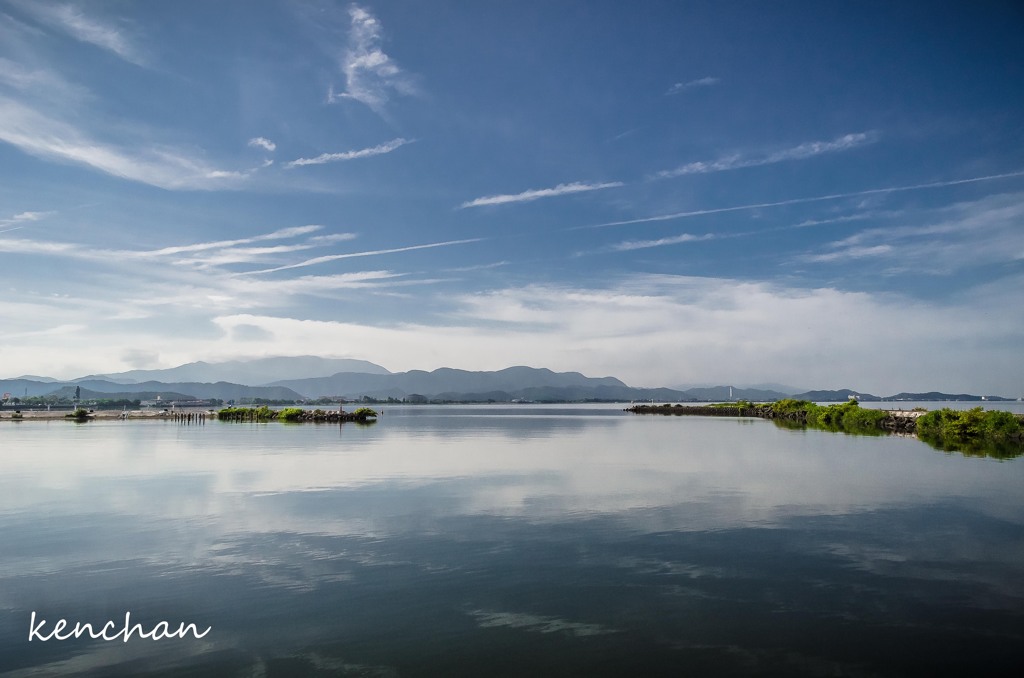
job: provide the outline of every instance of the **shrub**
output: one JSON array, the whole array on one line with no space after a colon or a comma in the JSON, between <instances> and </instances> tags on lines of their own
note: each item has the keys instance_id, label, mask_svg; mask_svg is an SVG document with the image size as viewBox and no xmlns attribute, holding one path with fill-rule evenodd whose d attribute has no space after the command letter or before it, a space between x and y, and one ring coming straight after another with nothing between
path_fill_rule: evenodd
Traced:
<instances>
[{"instance_id":1,"label":"shrub","mask_svg":"<svg viewBox=\"0 0 1024 678\"><path fill-rule=\"evenodd\" d=\"M917 428L920 435L949 442L977 439L987 439L1002 441L1020 438L1024 431L1021 420L1011 413L1003 411L985 411L980 407L969 410L959 411L945 408L927 413L917 419Z\"/></svg>"},{"instance_id":2,"label":"shrub","mask_svg":"<svg viewBox=\"0 0 1024 678\"><path fill-rule=\"evenodd\" d=\"M278 412L277 417L279 420L287 422L295 422L300 421L304 414L305 413L303 409L296 407L292 407L286 408Z\"/></svg>"},{"instance_id":3,"label":"shrub","mask_svg":"<svg viewBox=\"0 0 1024 678\"><path fill-rule=\"evenodd\" d=\"M378 417L377 413L372 409L367 407L360 407L353 412L354 416L363 418L372 417Z\"/></svg>"},{"instance_id":4,"label":"shrub","mask_svg":"<svg viewBox=\"0 0 1024 678\"><path fill-rule=\"evenodd\" d=\"M772 405L772 409L778 414L784 414L808 411L811 408L818 407L809 401L802 400L786 399L777 401Z\"/></svg>"},{"instance_id":5,"label":"shrub","mask_svg":"<svg viewBox=\"0 0 1024 678\"><path fill-rule=\"evenodd\" d=\"M267 421L277 416L278 414L265 405L258 408L230 407L224 408L218 411L217 416L219 420L232 421Z\"/></svg>"}]
</instances>

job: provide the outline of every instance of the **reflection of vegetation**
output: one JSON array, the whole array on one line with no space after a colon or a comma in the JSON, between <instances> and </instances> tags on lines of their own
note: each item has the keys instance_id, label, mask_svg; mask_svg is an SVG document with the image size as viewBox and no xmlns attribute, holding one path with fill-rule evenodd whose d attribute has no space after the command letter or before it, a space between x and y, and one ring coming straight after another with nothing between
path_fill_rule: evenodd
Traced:
<instances>
[{"instance_id":1,"label":"reflection of vegetation","mask_svg":"<svg viewBox=\"0 0 1024 678\"><path fill-rule=\"evenodd\" d=\"M969 410L959 411L946 408L930 412L920 417L917 422L917 431L920 438L934 447L946 451L958 451L967 456L989 456L1002 459L1014 458L1024 454L1024 423L1016 416L1006 411L986 411L979 407Z\"/></svg>"}]
</instances>

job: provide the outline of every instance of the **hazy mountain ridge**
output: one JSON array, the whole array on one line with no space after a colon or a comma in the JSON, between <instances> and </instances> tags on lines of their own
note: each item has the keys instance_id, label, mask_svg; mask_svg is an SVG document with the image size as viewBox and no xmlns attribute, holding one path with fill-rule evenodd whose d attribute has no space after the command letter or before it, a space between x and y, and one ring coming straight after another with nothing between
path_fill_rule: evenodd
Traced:
<instances>
[{"instance_id":1,"label":"hazy mountain ridge","mask_svg":"<svg viewBox=\"0 0 1024 678\"><path fill-rule=\"evenodd\" d=\"M213 382L224 382L257 386L270 385L274 382L290 379L310 378L341 372L380 374L391 374L386 368L366 360L331 358L322 358L315 356L293 356L289 357L273 357L242 361L238 360L217 363L195 362L171 368L150 370L134 370L125 372L81 377L69 381L79 382L98 379L123 384L135 384L147 381L208 383Z\"/></svg>"},{"instance_id":2,"label":"hazy mountain ridge","mask_svg":"<svg viewBox=\"0 0 1024 678\"><path fill-rule=\"evenodd\" d=\"M591 378L576 372L557 373L548 369L517 366L493 372L475 372L450 368L441 368L428 372L420 370L382 375L359 374L344 372L321 378L283 380L272 384L290 388L312 398L326 396L360 397L364 395L375 397L397 397L416 394L432 397L442 393L480 393L494 391L516 392L533 387L581 387L608 386L628 388L624 383L613 377Z\"/></svg>"},{"instance_id":3,"label":"hazy mountain ridge","mask_svg":"<svg viewBox=\"0 0 1024 678\"><path fill-rule=\"evenodd\" d=\"M495 371L472 371L450 368L393 373L369 361L298 356L218 363L195 362L164 370L135 370L102 377L86 377L63 381L39 377L0 380L0 390L18 398L73 393L74 386L82 386L83 392L127 397L131 394L178 393L201 399L239 400L257 398L286 401L322 397L402 399L415 394L431 400L471 401L496 400L569 401L592 400L721 401L734 400L771 401L789 397L820 402L843 402L853 395L864 401L893 400L951 401L1012 400L1000 397L935 392L915 393L903 392L886 398L848 389L808 391L796 394L771 389L705 386L686 389L631 387L615 377L588 377L577 372L555 372L549 369L517 366ZM197 379L123 381L150 375L184 375L200 373ZM258 383L270 375L312 373L317 376L280 379L265 383ZM253 381L216 380L217 375L235 373ZM335 371L326 376L316 370L331 369L340 365L359 369Z\"/></svg>"},{"instance_id":4,"label":"hazy mountain ridge","mask_svg":"<svg viewBox=\"0 0 1024 678\"><path fill-rule=\"evenodd\" d=\"M103 393L163 392L168 391L186 394L197 399L239 400L245 398L260 398L270 400L299 400L303 397L294 391L281 386L251 386L226 382L205 383L195 382L169 382L149 381L136 384L119 384L102 380L85 380L72 384L92 391Z\"/></svg>"}]
</instances>

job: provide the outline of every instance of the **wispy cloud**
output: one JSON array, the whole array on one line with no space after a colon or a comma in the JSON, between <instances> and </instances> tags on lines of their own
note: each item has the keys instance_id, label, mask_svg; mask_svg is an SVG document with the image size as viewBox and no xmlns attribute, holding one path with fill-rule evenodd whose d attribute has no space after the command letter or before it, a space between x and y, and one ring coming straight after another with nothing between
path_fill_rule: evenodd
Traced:
<instances>
[{"instance_id":1,"label":"wispy cloud","mask_svg":"<svg viewBox=\"0 0 1024 678\"><path fill-rule=\"evenodd\" d=\"M57 119L16 101L0 96L0 141L8 143L31 155L90 167L110 175L171 190L191 189L210 190L238 185L255 170L226 170L209 166L202 159L175 147L149 143L133 145L118 145L104 142L66 122Z\"/></svg>"},{"instance_id":2,"label":"wispy cloud","mask_svg":"<svg viewBox=\"0 0 1024 678\"><path fill-rule=\"evenodd\" d=\"M70 82L56 72L43 68L27 66L17 61L0 57L0 84L36 98L50 102L59 102L64 105L80 102L91 97L87 89L81 85Z\"/></svg>"},{"instance_id":3,"label":"wispy cloud","mask_svg":"<svg viewBox=\"0 0 1024 678\"><path fill-rule=\"evenodd\" d=\"M8 226L21 223L38 221L54 213L50 212L26 211L7 218L0 219L0 226Z\"/></svg>"},{"instance_id":4,"label":"wispy cloud","mask_svg":"<svg viewBox=\"0 0 1024 678\"><path fill-rule=\"evenodd\" d=\"M346 161L386 154L412 142L403 138L397 138L391 141L374 147L351 151L335 153L325 153L313 158L300 158L285 164L285 167L289 169L300 166L324 164L332 162Z\"/></svg>"},{"instance_id":5,"label":"wispy cloud","mask_svg":"<svg viewBox=\"0 0 1024 678\"><path fill-rule=\"evenodd\" d=\"M461 204L459 208L464 208L532 201L537 199L564 195L569 194L614 188L624 186L623 182L615 182L589 184L578 182L557 185L553 188L529 190L516 194L509 194L481 197Z\"/></svg>"},{"instance_id":6,"label":"wispy cloud","mask_svg":"<svg viewBox=\"0 0 1024 678\"><path fill-rule=\"evenodd\" d=\"M824 246L823 251L798 255L794 260L807 263L838 263L856 261L860 267L872 260L879 262L889 271L945 274L971 267L1014 262L1024 260L1024 235L1020 227L1024 214L1024 193L994 195L975 201L959 203L937 210L930 210L918 215L903 215L902 222L912 218L920 223L892 228L869 228Z\"/></svg>"},{"instance_id":7,"label":"wispy cloud","mask_svg":"<svg viewBox=\"0 0 1024 678\"><path fill-rule=\"evenodd\" d=\"M882 255L887 255L893 252L893 247L890 245L875 245L877 246L857 247L853 246L844 248L836 251L817 255L810 255L801 257L802 261L814 263L821 263L855 259L873 258Z\"/></svg>"},{"instance_id":8,"label":"wispy cloud","mask_svg":"<svg viewBox=\"0 0 1024 678\"><path fill-rule=\"evenodd\" d=\"M130 256L139 257L159 257L233 247L261 242L292 238L322 230L322 225L305 225L279 229L271 232L240 239L212 241L167 247L154 250L133 251Z\"/></svg>"},{"instance_id":9,"label":"wispy cloud","mask_svg":"<svg viewBox=\"0 0 1024 678\"><path fill-rule=\"evenodd\" d=\"M675 169L658 172L655 176L659 178L670 178L693 174L701 174L767 165L792 160L805 159L824 154L844 151L873 142L877 136L871 133L846 134L831 141L820 141L806 142L793 147L765 155L752 157L739 154L724 156L712 161L697 161L679 167Z\"/></svg>"},{"instance_id":10,"label":"wispy cloud","mask_svg":"<svg viewBox=\"0 0 1024 678\"><path fill-rule=\"evenodd\" d=\"M104 249L77 243L4 238L0 240L0 252L23 254L43 254L64 256L78 259L107 262L112 261L150 261L164 259L181 262L193 261L178 256L211 251L230 252L246 251L233 249L239 246L262 242L287 239L305 235L323 229L319 224L284 228L270 232L243 238L202 242L147 250ZM249 248L249 253L255 255L266 255L271 248ZM298 249L309 249L304 246L286 246Z\"/></svg>"},{"instance_id":11,"label":"wispy cloud","mask_svg":"<svg viewBox=\"0 0 1024 678\"><path fill-rule=\"evenodd\" d=\"M357 237L354 233L337 233L333 234L324 235L314 236L309 241L321 244L325 244L351 240Z\"/></svg>"},{"instance_id":12,"label":"wispy cloud","mask_svg":"<svg viewBox=\"0 0 1024 678\"><path fill-rule=\"evenodd\" d=\"M341 65L346 81L346 90L337 94L331 89L327 100L334 102L340 99L351 99L361 102L379 114L383 113L391 92L406 95L417 94L417 89L412 78L405 73L382 49L383 29L378 19L365 8L352 4L349 9L351 24L348 37L348 46Z\"/></svg>"},{"instance_id":13,"label":"wispy cloud","mask_svg":"<svg viewBox=\"0 0 1024 678\"><path fill-rule=\"evenodd\" d=\"M262 148L268 151L272 152L276 150L276 144L272 141L264 137L258 137L248 140L248 146Z\"/></svg>"},{"instance_id":14,"label":"wispy cloud","mask_svg":"<svg viewBox=\"0 0 1024 678\"><path fill-rule=\"evenodd\" d=\"M709 233L702 235L696 235L687 233L659 239L626 241L616 244L610 248L614 251L628 251L652 248L691 242L705 241L715 239L717 235Z\"/></svg>"},{"instance_id":15,"label":"wispy cloud","mask_svg":"<svg viewBox=\"0 0 1024 678\"><path fill-rule=\"evenodd\" d=\"M665 92L666 96L678 94L687 90L700 87L704 87L716 85L720 82L719 78L709 76L685 82L679 82L674 84Z\"/></svg>"},{"instance_id":16,"label":"wispy cloud","mask_svg":"<svg viewBox=\"0 0 1024 678\"><path fill-rule=\"evenodd\" d=\"M91 44L114 54L126 61L144 67L146 60L142 52L123 30L114 25L84 14L79 7L69 4L57 4L42 2L19 2L18 6L27 11L37 20L50 27L59 30L81 42Z\"/></svg>"}]
</instances>

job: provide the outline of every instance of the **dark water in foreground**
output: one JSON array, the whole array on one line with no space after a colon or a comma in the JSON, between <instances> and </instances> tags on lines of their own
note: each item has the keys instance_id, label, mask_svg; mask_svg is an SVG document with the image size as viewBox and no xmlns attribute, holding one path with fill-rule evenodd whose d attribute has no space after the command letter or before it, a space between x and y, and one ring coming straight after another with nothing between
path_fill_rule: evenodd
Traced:
<instances>
[{"instance_id":1,"label":"dark water in foreground","mask_svg":"<svg viewBox=\"0 0 1024 678\"><path fill-rule=\"evenodd\" d=\"M1024 659L1024 459L1001 461L941 453L913 439L784 430L760 420L626 416L615 407L389 407L375 426L126 422L0 424L0 675L451 676L618 675L859 676L1015 675ZM28 640L31 611L51 625L58 619L122 626L126 611L148 630L161 620L213 628L203 639Z\"/></svg>"}]
</instances>

